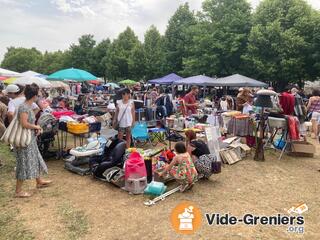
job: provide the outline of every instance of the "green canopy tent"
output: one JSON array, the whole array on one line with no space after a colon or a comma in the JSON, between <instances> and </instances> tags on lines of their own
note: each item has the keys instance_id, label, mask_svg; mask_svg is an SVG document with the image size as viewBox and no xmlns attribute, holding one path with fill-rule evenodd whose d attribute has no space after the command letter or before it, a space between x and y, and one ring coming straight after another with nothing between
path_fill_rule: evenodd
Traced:
<instances>
[{"instance_id":1,"label":"green canopy tent","mask_svg":"<svg viewBox=\"0 0 320 240\"><path fill-rule=\"evenodd\" d=\"M138 82L128 79L127 80L123 80L119 82L119 84L126 85L134 85Z\"/></svg>"},{"instance_id":2,"label":"green canopy tent","mask_svg":"<svg viewBox=\"0 0 320 240\"><path fill-rule=\"evenodd\" d=\"M97 77L90 73L86 71L80 69L72 68L68 68L70 69L65 69L57 71L58 72L53 73L46 78L48 80L53 80L58 81L56 80L65 81L71 80L75 81L80 82L88 81L97 80Z\"/></svg>"}]
</instances>

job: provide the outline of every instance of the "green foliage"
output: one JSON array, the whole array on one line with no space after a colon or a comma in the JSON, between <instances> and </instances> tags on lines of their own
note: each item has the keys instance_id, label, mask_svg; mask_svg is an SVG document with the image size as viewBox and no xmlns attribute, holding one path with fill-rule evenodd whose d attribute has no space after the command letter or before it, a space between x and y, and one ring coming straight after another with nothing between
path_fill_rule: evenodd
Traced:
<instances>
[{"instance_id":1,"label":"green foliage","mask_svg":"<svg viewBox=\"0 0 320 240\"><path fill-rule=\"evenodd\" d=\"M49 75L50 74L54 72L62 69L66 67L67 65L66 59L66 55L64 52L60 51L52 52L48 52L46 51L43 56L41 63L41 67L39 71L40 73Z\"/></svg>"},{"instance_id":2,"label":"green foliage","mask_svg":"<svg viewBox=\"0 0 320 240\"><path fill-rule=\"evenodd\" d=\"M130 26L113 41L106 39L97 44L92 35L82 35L77 44L72 44L67 51L47 52L43 54L34 48L30 49L9 47L1 64L5 68L20 72L32 70L48 74L63 68L74 67L90 71L97 76L107 78L114 81L119 81L123 79L148 80L173 72L186 76L202 74L221 77L237 73L243 74L257 79L272 82L280 89L290 83L297 83L302 84L304 80L314 80L320 77L320 12L312 8L303 0L263 0L255 11L251 9L247 0L204 0L202 10L196 14L190 10L187 3L181 5L170 19L163 37L153 24L146 32L142 44Z\"/></svg>"},{"instance_id":3,"label":"green foliage","mask_svg":"<svg viewBox=\"0 0 320 240\"><path fill-rule=\"evenodd\" d=\"M76 44L72 44L69 49L66 53L66 61L68 65L67 68L73 67L76 68L82 69L88 71L92 71L93 59L93 53L96 42L93 35L84 35L79 38L78 42L80 43Z\"/></svg>"},{"instance_id":4,"label":"green foliage","mask_svg":"<svg viewBox=\"0 0 320 240\"><path fill-rule=\"evenodd\" d=\"M165 73L164 69L165 59L165 55L163 49L164 42L163 38L155 26L152 25L147 31L145 34L144 39L145 64L145 71L146 79L152 79L163 76Z\"/></svg>"},{"instance_id":5,"label":"green foliage","mask_svg":"<svg viewBox=\"0 0 320 240\"><path fill-rule=\"evenodd\" d=\"M189 29L189 34L192 39L191 43L188 48L189 53L187 55L184 59L184 72L186 75L195 74L200 74L224 76L239 72L242 66L241 55L245 53L247 40L251 25L251 19L250 6L246 0L207 0L203 2L203 13L199 15L199 19L197 24Z\"/></svg>"},{"instance_id":6,"label":"green foliage","mask_svg":"<svg viewBox=\"0 0 320 240\"><path fill-rule=\"evenodd\" d=\"M181 5L169 21L167 29L165 33L164 40L164 50L166 54L165 68L167 73L171 72L175 72L180 73L183 69L183 57L186 57L187 52L186 47L190 41L190 35L187 34L188 28L196 24L196 20L193 12L190 11L188 3L183 4L185 5Z\"/></svg>"},{"instance_id":7,"label":"green foliage","mask_svg":"<svg viewBox=\"0 0 320 240\"><path fill-rule=\"evenodd\" d=\"M137 74L135 66L131 62L131 69L129 69L129 65L130 57L133 58L138 54L141 58L141 52L137 54L138 50L137 47L140 43L137 37L131 28L127 27L127 29L119 35L117 39L115 39L111 46L109 53L106 58L106 65L108 78L115 80L124 79L128 79L132 77L130 71L131 70L136 72L133 74Z\"/></svg>"},{"instance_id":8,"label":"green foliage","mask_svg":"<svg viewBox=\"0 0 320 240\"><path fill-rule=\"evenodd\" d=\"M131 79L140 80L144 79L145 75L145 52L142 44L140 43L138 43L131 52L131 53L128 59L128 63L129 71L131 78Z\"/></svg>"},{"instance_id":9,"label":"green foliage","mask_svg":"<svg viewBox=\"0 0 320 240\"><path fill-rule=\"evenodd\" d=\"M314 67L310 70L310 66L315 66L318 60L313 58L312 53L314 52L316 43L314 42L317 34L315 29L319 29L319 22L316 22L312 9L304 0L289 0L285 1L279 0L264 0L257 9L253 17L253 26L249 37L247 53L243 57L249 66L248 71L250 75L255 76L262 80L272 81L277 87L281 89L289 83L300 83L301 85L302 80L313 79L317 74L319 77L319 71L314 69Z\"/></svg>"},{"instance_id":10,"label":"green foliage","mask_svg":"<svg viewBox=\"0 0 320 240\"><path fill-rule=\"evenodd\" d=\"M93 50L93 56L92 73L97 76L104 77L108 76L107 75L106 63L106 59L110 49L111 43L110 39L108 39L101 41Z\"/></svg>"},{"instance_id":11,"label":"green foliage","mask_svg":"<svg viewBox=\"0 0 320 240\"><path fill-rule=\"evenodd\" d=\"M2 67L5 68L9 69L13 71L22 72L30 70L38 71L41 64L42 58L42 53L35 48L28 49L19 47L20 48L10 47L7 50L7 51L1 64Z\"/></svg>"}]
</instances>

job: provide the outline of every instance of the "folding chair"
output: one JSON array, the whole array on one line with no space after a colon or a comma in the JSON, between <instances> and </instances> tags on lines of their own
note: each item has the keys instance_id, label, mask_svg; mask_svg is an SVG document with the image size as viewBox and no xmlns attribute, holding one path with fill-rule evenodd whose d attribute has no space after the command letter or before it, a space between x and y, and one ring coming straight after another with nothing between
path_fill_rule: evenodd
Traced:
<instances>
[{"instance_id":1,"label":"folding chair","mask_svg":"<svg viewBox=\"0 0 320 240\"><path fill-rule=\"evenodd\" d=\"M150 140L153 146L155 146L159 143L163 143L163 144L167 145L166 140L165 142L166 136L166 129L162 128L149 128L148 131Z\"/></svg>"},{"instance_id":2,"label":"folding chair","mask_svg":"<svg viewBox=\"0 0 320 240\"><path fill-rule=\"evenodd\" d=\"M140 146L140 147L143 146L149 142L150 142L150 138L149 137L147 123L145 122L137 122L134 126L131 132L132 136L133 143L135 147Z\"/></svg>"},{"instance_id":3,"label":"folding chair","mask_svg":"<svg viewBox=\"0 0 320 240\"><path fill-rule=\"evenodd\" d=\"M288 143L290 140L288 136L288 127L287 122L285 118L282 118L268 117L268 126L270 130L273 129L273 130L270 137L267 140L264 147L266 147L268 143L270 143L274 144L274 139L277 134L280 131L278 130L282 130L280 141L285 141L285 144L281 151L281 153L279 159L280 161L282 157L285 150L286 150Z\"/></svg>"}]
</instances>

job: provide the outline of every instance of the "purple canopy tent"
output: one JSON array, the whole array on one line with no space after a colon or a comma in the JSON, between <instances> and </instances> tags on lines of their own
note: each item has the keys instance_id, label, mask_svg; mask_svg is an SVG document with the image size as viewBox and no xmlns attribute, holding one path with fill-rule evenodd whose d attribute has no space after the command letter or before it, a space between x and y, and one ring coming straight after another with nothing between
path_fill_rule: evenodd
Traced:
<instances>
[{"instance_id":1,"label":"purple canopy tent","mask_svg":"<svg viewBox=\"0 0 320 240\"><path fill-rule=\"evenodd\" d=\"M166 85L170 85L174 82L178 80L184 79L183 78L179 76L174 73L172 73L170 74L165 76L161 78L150 80L149 79L148 83L153 84Z\"/></svg>"},{"instance_id":2,"label":"purple canopy tent","mask_svg":"<svg viewBox=\"0 0 320 240\"><path fill-rule=\"evenodd\" d=\"M206 86L215 86L219 83L218 82L216 78L211 78L207 76L202 75L199 75L191 77L175 81L173 84L176 85L189 85Z\"/></svg>"}]
</instances>

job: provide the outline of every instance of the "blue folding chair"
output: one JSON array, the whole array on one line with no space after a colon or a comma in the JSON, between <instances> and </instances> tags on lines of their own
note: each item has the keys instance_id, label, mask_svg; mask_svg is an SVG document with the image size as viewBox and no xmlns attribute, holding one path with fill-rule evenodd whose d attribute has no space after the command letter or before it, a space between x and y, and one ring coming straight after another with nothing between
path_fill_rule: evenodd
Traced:
<instances>
[{"instance_id":1,"label":"blue folding chair","mask_svg":"<svg viewBox=\"0 0 320 240\"><path fill-rule=\"evenodd\" d=\"M131 132L132 136L133 143L135 147L140 146L140 147L144 145L149 142L150 144L150 140L148 132L148 128L146 122L137 122L134 126Z\"/></svg>"}]
</instances>

